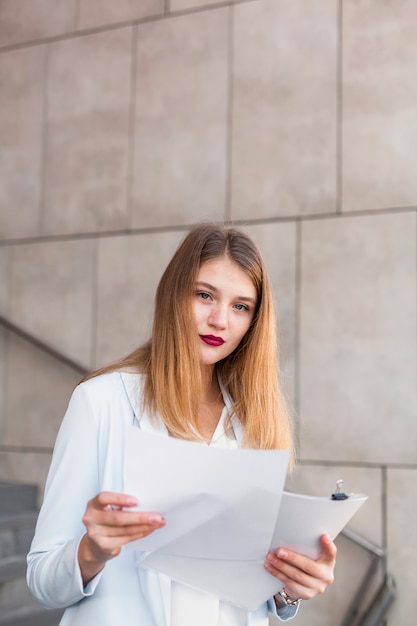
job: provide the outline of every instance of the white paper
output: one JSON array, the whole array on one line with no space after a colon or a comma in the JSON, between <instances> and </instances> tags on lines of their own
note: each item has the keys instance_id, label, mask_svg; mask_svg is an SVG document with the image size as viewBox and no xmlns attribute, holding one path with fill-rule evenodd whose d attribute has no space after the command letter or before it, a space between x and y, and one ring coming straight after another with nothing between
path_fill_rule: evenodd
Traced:
<instances>
[{"instance_id":1,"label":"white paper","mask_svg":"<svg viewBox=\"0 0 417 626\"><path fill-rule=\"evenodd\" d=\"M233 450L216 448L157 435L132 428L127 444L125 466L125 492L138 498L141 510L160 512L167 518L166 526L147 537L128 544L128 548L140 551L141 566L156 570L193 587L214 594L222 599L249 609L255 609L281 589L283 584L263 568L267 551L283 546L315 559L320 553L320 536L326 532L333 540L364 502L367 496L356 496L340 501L288 493L283 491L287 471L288 453L283 451L248 450L244 449Z\"/></svg>"},{"instance_id":2,"label":"white paper","mask_svg":"<svg viewBox=\"0 0 417 626\"><path fill-rule=\"evenodd\" d=\"M278 547L283 546L300 553L313 559L317 559L321 551L320 536L326 532L334 540L340 532L367 499L366 495L354 495L345 500L334 501L329 497L316 497L284 492L276 525L271 543L271 549L275 551Z\"/></svg>"},{"instance_id":3,"label":"white paper","mask_svg":"<svg viewBox=\"0 0 417 626\"><path fill-rule=\"evenodd\" d=\"M128 438L125 459L124 486L125 493L136 496L141 510L158 512L166 518L166 526L145 538L132 542L128 547L143 551L158 552L172 555L216 559L241 559L244 552L246 559L263 559L268 548L276 521L288 465L288 451L276 451L215 448L202 444L175 439L132 428Z\"/></svg>"}]
</instances>

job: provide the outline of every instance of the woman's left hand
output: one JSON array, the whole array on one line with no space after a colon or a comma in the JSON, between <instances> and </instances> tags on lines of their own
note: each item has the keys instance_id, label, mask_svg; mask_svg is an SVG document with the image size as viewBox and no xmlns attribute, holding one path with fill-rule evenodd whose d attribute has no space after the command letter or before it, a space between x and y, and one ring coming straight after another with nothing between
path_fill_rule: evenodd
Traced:
<instances>
[{"instance_id":1,"label":"woman's left hand","mask_svg":"<svg viewBox=\"0 0 417 626\"><path fill-rule=\"evenodd\" d=\"M337 549L328 535L324 534L320 539L322 547L322 552L316 561L285 548L278 548L276 552L271 552L267 554L265 565L266 570L281 581L286 594L292 599L310 599L324 592L329 585L333 583ZM280 601L279 595L276 602Z\"/></svg>"}]
</instances>

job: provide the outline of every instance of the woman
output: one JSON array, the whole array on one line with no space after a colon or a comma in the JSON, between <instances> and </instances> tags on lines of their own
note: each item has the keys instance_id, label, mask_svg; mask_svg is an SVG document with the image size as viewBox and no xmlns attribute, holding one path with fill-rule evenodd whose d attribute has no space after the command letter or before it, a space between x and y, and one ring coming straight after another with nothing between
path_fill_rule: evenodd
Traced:
<instances>
[{"instance_id":1,"label":"woman","mask_svg":"<svg viewBox=\"0 0 417 626\"><path fill-rule=\"evenodd\" d=\"M270 611L284 621L295 615L300 599L309 599L320 593L333 581L336 547L325 534L321 539L323 549L317 562L282 548L265 556L265 569L284 583L283 591L251 613L206 593L199 592L140 566L140 554L122 548L129 542L158 531L167 523L159 511L143 512L128 510L137 504L136 499L123 493L123 453L127 432L131 425L170 436L228 448L288 449L293 458L291 431L277 377L275 321L270 285L260 254L250 239L239 230L204 223L193 228L178 249L162 277L157 290L152 339L123 360L90 374L75 390L59 432L45 490L45 496L28 560L28 584L33 594L48 608L66 607L61 626L124 625L159 626L266 626Z\"/></svg>"}]
</instances>

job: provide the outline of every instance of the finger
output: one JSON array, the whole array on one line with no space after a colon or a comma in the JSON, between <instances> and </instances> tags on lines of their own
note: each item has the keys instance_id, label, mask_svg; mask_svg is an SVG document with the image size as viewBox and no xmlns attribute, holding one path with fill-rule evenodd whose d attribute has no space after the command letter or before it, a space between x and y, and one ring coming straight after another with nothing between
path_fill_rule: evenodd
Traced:
<instances>
[{"instance_id":1,"label":"finger","mask_svg":"<svg viewBox=\"0 0 417 626\"><path fill-rule=\"evenodd\" d=\"M130 511L122 510L112 508L114 509L106 509L105 514L101 516L102 524L105 525L123 526L138 525L144 525L157 526L165 524L165 518L160 514L156 512Z\"/></svg>"},{"instance_id":2,"label":"finger","mask_svg":"<svg viewBox=\"0 0 417 626\"><path fill-rule=\"evenodd\" d=\"M303 564L301 559L297 562L291 562L292 554L285 551L281 550L277 554L273 553L268 553L265 563L266 569L275 576L284 582L291 581L301 584L305 584L311 577L311 573L307 571Z\"/></svg>"},{"instance_id":3,"label":"finger","mask_svg":"<svg viewBox=\"0 0 417 626\"><path fill-rule=\"evenodd\" d=\"M114 492L100 492L91 502L97 505L98 508L106 509L104 508L109 507L119 508L137 506L139 501L133 496L127 494L123 494Z\"/></svg>"},{"instance_id":4,"label":"finger","mask_svg":"<svg viewBox=\"0 0 417 626\"><path fill-rule=\"evenodd\" d=\"M314 580L309 577L308 575L304 574L295 568L291 569L283 570L275 568L272 564L267 561L264 566L267 571L278 579L285 590L291 598L303 599L305 600L310 599L320 592L314 590Z\"/></svg>"},{"instance_id":5,"label":"finger","mask_svg":"<svg viewBox=\"0 0 417 626\"><path fill-rule=\"evenodd\" d=\"M299 585L314 589L318 592L322 592L324 588L333 582L334 576L333 577L334 562L319 562L285 549L280 548L276 553L268 553L266 561L266 569L275 576L284 582L292 581Z\"/></svg>"},{"instance_id":6,"label":"finger","mask_svg":"<svg viewBox=\"0 0 417 626\"><path fill-rule=\"evenodd\" d=\"M322 546L322 550L318 559L315 561L298 553L292 551L285 548L280 548L274 553L268 553L267 560L280 569L285 568L285 564L289 564L314 577L320 576L320 571L328 569L333 569L336 561L337 548L328 535L324 534L320 539Z\"/></svg>"},{"instance_id":7,"label":"finger","mask_svg":"<svg viewBox=\"0 0 417 626\"><path fill-rule=\"evenodd\" d=\"M309 558L292 551L280 547L276 552L268 553L267 558L267 562L271 564L274 568L289 575L297 570L305 573L309 575L314 575L319 568L316 563L316 562Z\"/></svg>"},{"instance_id":8,"label":"finger","mask_svg":"<svg viewBox=\"0 0 417 626\"><path fill-rule=\"evenodd\" d=\"M159 524L133 524L122 526L113 525L105 526L96 523L88 527L86 535L92 549L97 554L105 555L106 559L115 556L123 545L132 541L143 538L165 525L165 520L159 516L160 520Z\"/></svg>"},{"instance_id":9,"label":"finger","mask_svg":"<svg viewBox=\"0 0 417 626\"><path fill-rule=\"evenodd\" d=\"M306 600L311 599L317 595L323 593L327 585L320 577L316 578L297 568L283 561L278 560L275 565L270 562L270 556L265 563L265 568L269 573L278 578L285 588L286 592L292 597Z\"/></svg>"},{"instance_id":10,"label":"finger","mask_svg":"<svg viewBox=\"0 0 417 626\"><path fill-rule=\"evenodd\" d=\"M140 512L118 511L111 510L104 513L96 520L96 524L106 528L106 534L119 535L125 532L130 534L136 532L141 532L143 528L148 532L165 526L166 522L165 518L160 514L153 512Z\"/></svg>"},{"instance_id":11,"label":"finger","mask_svg":"<svg viewBox=\"0 0 417 626\"><path fill-rule=\"evenodd\" d=\"M337 547L327 534L323 534L320 538L320 540L322 547L322 551L317 561L319 563L326 563L331 564L335 562L337 553Z\"/></svg>"},{"instance_id":12,"label":"finger","mask_svg":"<svg viewBox=\"0 0 417 626\"><path fill-rule=\"evenodd\" d=\"M103 554L110 558L115 556L119 553L122 546L133 541L141 539L149 535L159 528L156 526L144 525L126 527L107 527L104 532L100 527L96 527L91 532L87 532L88 538L98 550L99 554Z\"/></svg>"}]
</instances>

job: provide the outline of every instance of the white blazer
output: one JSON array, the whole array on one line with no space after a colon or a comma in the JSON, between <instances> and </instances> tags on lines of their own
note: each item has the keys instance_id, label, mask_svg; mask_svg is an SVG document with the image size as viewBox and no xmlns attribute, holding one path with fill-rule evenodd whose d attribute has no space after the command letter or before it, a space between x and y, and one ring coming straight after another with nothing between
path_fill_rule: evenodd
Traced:
<instances>
[{"instance_id":1,"label":"white blazer","mask_svg":"<svg viewBox=\"0 0 417 626\"><path fill-rule=\"evenodd\" d=\"M171 578L149 571L137 565L137 553L123 549L119 556L107 562L103 570L84 588L77 558L78 545L85 532L82 520L88 501L102 491L123 492L123 464L125 443L128 429L133 425L168 436L161 418L156 427L140 407L143 380L141 375L115 372L96 377L81 384L74 390L57 438L45 489L45 495L28 558L27 582L32 594L47 608L67 608L59 626L91 626L95 624L102 626L170 626ZM269 611L283 621L293 618L297 610L286 606L277 613L273 599L253 612L246 612L246 626L267 626ZM242 427L236 418L233 425L237 439L242 440ZM223 391L226 406L231 407L231 398Z\"/></svg>"}]
</instances>

